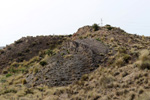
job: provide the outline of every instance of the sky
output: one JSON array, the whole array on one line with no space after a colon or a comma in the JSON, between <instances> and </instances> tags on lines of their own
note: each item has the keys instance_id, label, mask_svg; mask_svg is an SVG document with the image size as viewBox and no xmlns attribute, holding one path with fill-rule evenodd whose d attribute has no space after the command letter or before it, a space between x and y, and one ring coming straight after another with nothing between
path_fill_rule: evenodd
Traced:
<instances>
[{"instance_id":1,"label":"sky","mask_svg":"<svg viewBox=\"0 0 150 100\"><path fill-rule=\"evenodd\" d=\"M95 23L99 24L100 22L101 24L101 18L103 21L103 25L109 24L113 26L122 28L124 30L129 33L137 34L141 35L150 36L150 8L149 3L150 5L150 0L0 0L0 46L3 46L8 45L12 43L22 37L28 36L45 35L63 35L72 34L76 32L78 28L82 27L86 25L91 25Z\"/></svg>"}]
</instances>

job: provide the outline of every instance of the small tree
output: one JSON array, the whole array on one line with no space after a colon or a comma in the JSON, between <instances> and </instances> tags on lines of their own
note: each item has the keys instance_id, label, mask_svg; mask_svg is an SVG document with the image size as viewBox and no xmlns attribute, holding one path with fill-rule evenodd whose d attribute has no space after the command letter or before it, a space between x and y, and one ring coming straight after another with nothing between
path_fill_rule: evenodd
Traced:
<instances>
[{"instance_id":1,"label":"small tree","mask_svg":"<svg viewBox=\"0 0 150 100\"><path fill-rule=\"evenodd\" d=\"M92 27L94 31L100 30L99 29L99 25L97 24L93 24Z\"/></svg>"}]
</instances>

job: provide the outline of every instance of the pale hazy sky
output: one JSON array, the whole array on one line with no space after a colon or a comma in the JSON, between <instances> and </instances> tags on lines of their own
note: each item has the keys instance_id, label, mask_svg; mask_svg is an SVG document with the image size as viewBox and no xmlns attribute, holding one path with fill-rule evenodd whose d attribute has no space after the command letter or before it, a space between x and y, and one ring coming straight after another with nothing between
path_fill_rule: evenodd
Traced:
<instances>
[{"instance_id":1,"label":"pale hazy sky","mask_svg":"<svg viewBox=\"0 0 150 100\"><path fill-rule=\"evenodd\" d=\"M53 34L71 34L77 31L77 29L83 26L87 25L91 25L94 23L100 23L102 17L104 25L105 24L110 24L113 26L119 27L130 33L150 36L150 0L0 0L0 46L3 46L7 44L13 43L13 41L18 39L24 36L48 35Z\"/></svg>"}]
</instances>

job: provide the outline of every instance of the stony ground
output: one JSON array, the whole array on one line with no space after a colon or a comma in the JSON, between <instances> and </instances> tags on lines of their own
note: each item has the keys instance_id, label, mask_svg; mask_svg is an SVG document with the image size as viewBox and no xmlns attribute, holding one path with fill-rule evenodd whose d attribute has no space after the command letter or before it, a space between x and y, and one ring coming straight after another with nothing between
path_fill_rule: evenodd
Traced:
<instances>
[{"instance_id":1,"label":"stony ground","mask_svg":"<svg viewBox=\"0 0 150 100\"><path fill-rule=\"evenodd\" d=\"M100 55L103 54L107 54L109 50L109 48L102 43L94 39L82 39L84 40L80 40L72 41L67 43L61 48L60 49L59 53L55 54L53 57L49 58L47 58L47 65L42 68L36 73L34 73L34 72L27 75L27 84L31 85L29 86L36 85L45 84L48 86L64 86L70 84L75 81L80 79L82 75L89 73L99 67L99 65L103 59L104 59L104 55ZM34 80L34 78L37 78L37 80Z\"/></svg>"}]
</instances>

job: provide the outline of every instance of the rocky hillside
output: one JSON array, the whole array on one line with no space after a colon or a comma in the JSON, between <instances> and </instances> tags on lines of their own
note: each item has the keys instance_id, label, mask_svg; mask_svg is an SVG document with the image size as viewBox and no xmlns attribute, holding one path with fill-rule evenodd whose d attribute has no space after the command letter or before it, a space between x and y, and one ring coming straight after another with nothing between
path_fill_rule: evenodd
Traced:
<instances>
[{"instance_id":1,"label":"rocky hillside","mask_svg":"<svg viewBox=\"0 0 150 100\"><path fill-rule=\"evenodd\" d=\"M150 100L150 37L141 36L134 34L127 34L124 30L108 25L100 28L96 23L92 26L86 26L81 28L75 33L71 36L47 36L31 37L23 38L8 46L1 51L0 58L1 73L0 78L0 96L2 100L8 100L12 99L17 100L70 100Z\"/></svg>"},{"instance_id":2,"label":"rocky hillside","mask_svg":"<svg viewBox=\"0 0 150 100\"><path fill-rule=\"evenodd\" d=\"M34 85L38 86L36 85L44 84L48 86L64 86L70 84L75 81L81 78L81 76L87 73L89 73L100 66L98 64L102 63L101 60L103 60L104 56L103 58L104 55L100 55L103 54L107 55L109 48L102 43L93 39L84 39L82 40L70 41L66 43L65 43L63 47L59 49L60 51L52 57L46 59L47 64L36 73L29 73L27 76L27 84ZM34 78L37 78L37 80L34 80ZM99 48L100 47L102 48Z\"/></svg>"},{"instance_id":3,"label":"rocky hillside","mask_svg":"<svg viewBox=\"0 0 150 100\"><path fill-rule=\"evenodd\" d=\"M24 37L16 41L14 41L16 42L10 45L7 45L5 48L0 51L0 66L1 64L0 68L1 69L2 69L8 66L12 66L10 65L13 64L17 67L18 66L13 63L18 62L28 61L35 56L37 56L39 54L39 50L40 51L51 48L52 49L61 44L65 39L65 37L63 36L39 36L35 37L26 37L26 38ZM0 70L0 71L1 74L1 70Z\"/></svg>"}]
</instances>

